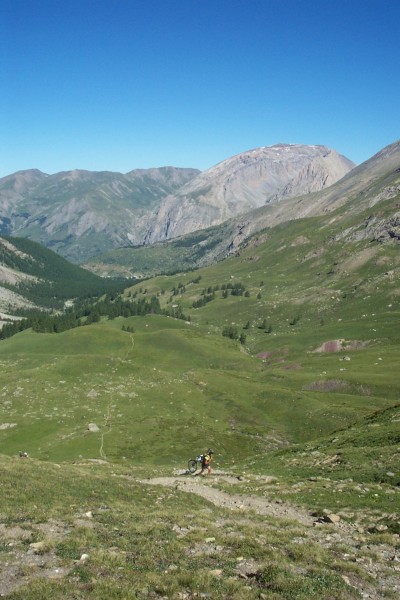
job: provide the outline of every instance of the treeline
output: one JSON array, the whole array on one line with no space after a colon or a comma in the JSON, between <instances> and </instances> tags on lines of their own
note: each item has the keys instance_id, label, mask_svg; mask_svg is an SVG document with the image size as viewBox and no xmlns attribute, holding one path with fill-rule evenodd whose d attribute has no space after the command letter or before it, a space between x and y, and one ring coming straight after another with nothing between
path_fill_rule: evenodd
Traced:
<instances>
[{"instance_id":1,"label":"treeline","mask_svg":"<svg viewBox=\"0 0 400 600\"><path fill-rule=\"evenodd\" d=\"M190 320L183 313L181 308L162 309L157 296L153 296L149 299L143 298L135 301L116 299L109 297L95 303L88 303L84 301L78 301L74 307L59 315L48 315L36 312L24 319L5 324L0 331L0 339L5 339L29 328L38 333L60 333L66 330L99 322L103 316L112 319L119 317L144 316L148 314L159 314L185 320Z\"/></svg>"},{"instance_id":2,"label":"treeline","mask_svg":"<svg viewBox=\"0 0 400 600\"><path fill-rule=\"evenodd\" d=\"M46 309L62 310L67 299L79 297L89 299L94 299L105 293L113 291L120 292L133 283L126 280L112 280L98 278L93 282L91 279L83 284L80 280L74 280L62 279L58 281L46 281L29 283L25 282L16 286L8 285L2 282L2 286L21 295L30 302ZM19 316L24 316L30 314L25 309L18 310L12 309L13 313Z\"/></svg>"}]
</instances>

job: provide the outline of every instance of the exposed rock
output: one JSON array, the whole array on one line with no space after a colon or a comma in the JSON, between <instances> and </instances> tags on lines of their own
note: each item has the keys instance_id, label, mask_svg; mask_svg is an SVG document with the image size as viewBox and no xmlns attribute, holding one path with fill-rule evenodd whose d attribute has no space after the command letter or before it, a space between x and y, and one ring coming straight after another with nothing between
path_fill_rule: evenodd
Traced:
<instances>
[{"instance_id":1,"label":"exposed rock","mask_svg":"<svg viewBox=\"0 0 400 600\"><path fill-rule=\"evenodd\" d=\"M314 352L323 353L328 353L337 352L345 350L357 350L365 348L369 343L366 341L351 340L347 341L343 339L338 339L336 340L330 340L325 342L320 346L314 350ZM343 358L343 360L350 360L349 356Z\"/></svg>"},{"instance_id":2,"label":"exposed rock","mask_svg":"<svg viewBox=\"0 0 400 600\"><path fill-rule=\"evenodd\" d=\"M29 546L31 552L32 552L35 554L41 554L45 551L46 547L46 543L44 541L40 541L40 542L31 543Z\"/></svg>"},{"instance_id":3,"label":"exposed rock","mask_svg":"<svg viewBox=\"0 0 400 600\"><path fill-rule=\"evenodd\" d=\"M367 530L370 533L382 533L388 530L388 528L386 525L382 524L375 524L368 527Z\"/></svg>"},{"instance_id":4,"label":"exposed rock","mask_svg":"<svg viewBox=\"0 0 400 600\"><path fill-rule=\"evenodd\" d=\"M87 562L87 561L89 558L89 554L85 553L83 553L80 558L79 561L80 562Z\"/></svg>"},{"instance_id":5,"label":"exposed rock","mask_svg":"<svg viewBox=\"0 0 400 600\"><path fill-rule=\"evenodd\" d=\"M342 518L338 515L333 513L329 513L323 517L323 520L328 523L338 523L341 519Z\"/></svg>"},{"instance_id":6,"label":"exposed rock","mask_svg":"<svg viewBox=\"0 0 400 600\"><path fill-rule=\"evenodd\" d=\"M99 432L100 430L98 426L94 423L89 423L88 427L86 428L91 432Z\"/></svg>"},{"instance_id":7,"label":"exposed rock","mask_svg":"<svg viewBox=\"0 0 400 600\"><path fill-rule=\"evenodd\" d=\"M236 568L236 571L239 576L240 577L245 579L253 577L256 577L260 570L260 566L254 561L250 560L246 560L238 564Z\"/></svg>"},{"instance_id":8,"label":"exposed rock","mask_svg":"<svg viewBox=\"0 0 400 600\"><path fill-rule=\"evenodd\" d=\"M341 521L341 517L339 515L326 511L322 511L325 513L317 519L314 523L315 524L313 525L326 523L335 524L339 523Z\"/></svg>"},{"instance_id":9,"label":"exposed rock","mask_svg":"<svg viewBox=\"0 0 400 600\"><path fill-rule=\"evenodd\" d=\"M223 572L223 570L221 569L213 569L215 570L211 570L210 573L213 576L218 577L222 576Z\"/></svg>"},{"instance_id":10,"label":"exposed rock","mask_svg":"<svg viewBox=\"0 0 400 600\"><path fill-rule=\"evenodd\" d=\"M400 211L396 211L389 217L383 217L371 215L361 223L345 229L334 236L334 241L358 242L366 240L382 243L396 242L400 242ZM381 195L376 200L377 202L384 199ZM400 194L399 190L397 193Z\"/></svg>"}]
</instances>

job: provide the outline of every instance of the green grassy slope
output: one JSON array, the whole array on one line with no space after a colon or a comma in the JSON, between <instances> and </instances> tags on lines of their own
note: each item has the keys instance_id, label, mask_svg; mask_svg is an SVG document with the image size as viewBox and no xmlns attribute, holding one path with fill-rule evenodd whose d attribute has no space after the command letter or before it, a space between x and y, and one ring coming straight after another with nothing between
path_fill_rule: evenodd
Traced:
<instances>
[{"instance_id":1,"label":"green grassy slope","mask_svg":"<svg viewBox=\"0 0 400 600\"><path fill-rule=\"evenodd\" d=\"M282 473L282 466L288 470L292 469L292 476L295 469L298 476L301 470L303 476L308 475L328 476L337 479L345 479L349 477L358 482L384 483L399 487L400 483L399 461L400 457L399 451L400 437L400 403L358 420L347 428L337 430L328 437L316 439L310 444L300 447L285 450L274 457Z\"/></svg>"},{"instance_id":2,"label":"green grassy slope","mask_svg":"<svg viewBox=\"0 0 400 600\"><path fill-rule=\"evenodd\" d=\"M99 452L98 436L77 433L73 406L81 404L93 388L96 397L78 413L84 429L87 421L100 420L110 448L106 451L116 458L129 455L148 457L147 445L152 447L151 460L167 461L184 449L211 443L230 453L237 445L246 447L245 455L269 446L269 438L276 436L282 441L304 441L398 401L399 301L398 275L400 259L397 242L383 244L366 240L344 242L336 238L344 227L331 216L288 222L256 236L237 256L201 270L150 279L127 290L126 297L145 298L157 295L162 307L180 305L191 320L191 325L163 317L119 319L55 336L38 335L28 332L1 344L0 352L7 364L13 365L18 355L21 366L13 377L34 382L35 393L30 401L35 408L40 391L37 372L45 389L48 376L51 381L42 410L46 412L49 404L64 405L70 414L55 427L55 415L50 419L53 436L64 436L56 452L58 457L77 457L74 447L89 445L91 453ZM111 411L113 390L124 390L112 410L124 424L121 429L109 434L103 414ZM224 327L232 327L247 337L243 345L221 336ZM12 440L12 453L21 444L20 427L7 430L7 439ZM320 352L322 345L335 340L344 340L336 345L336 352ZM34 376L29 379L30 361L36 362L43 357ZM241 285L243 295L231 295L231 287ZM199 309L192 306L207 295L209 301ZM135 328L135 335L121 331L123 325ZM40 450L48 457L56 450ZM6 386L4 396L15 392ZM155 458L159 451L165 458Z\"/></svg>"},{"instance_id":3,"label":"green grassy slope","mask_svg":"<svg viewBox=\"0 0 400 600\"><path fill-rule=\"evenodd\" d=\"M245 347L221 335L220 328L210 322L219 312L212 313L212 306L223 305L226 321L235 301L234 297L211 302L203 309L193 309L193 324L159 316L122 318L68 331L61 334L37 334L27 331L1 343L0 349L3 420L12 425L1 431L1 451L13 454L23 447L36 456L56 460L74 460L80 457L160 463L178 466L187 455L206 445L217 446L221 461L241 462L254 455L263 454L277 443L300 442L331 431L377 409L393 404L398 397L396 366L398 348L389 313L383 329L385 337L371 339L357 324L346 324L347 333L354 334L354 339L370 342L364 349L335 353L311 352L323 342L337 337L336 324L317 325L304 318L291 328L283 315L270 334L256 327L251 329ZM97 433L87 432L87 425L94 421L101 430ZM252 301L251 297L236 300L237 305ZM134 328L135 334L123 331L122 326ZM203 322L196 316L204 309ZM291 312L286 303L280 310ZM339 338L346 332L342 326Z\"/></svg>"},{"instance_id":4,"label":"green grassy slope","mask_svg":"<svg viewBox=\"0 0 400 600\"><path fill-rule=\"evenodd\" d=\"M368 241L344 244L333 241L334 228L326 229L325 219L316 220L304 220L284 225L267 232L265 236L255 240L237 256L202 270L170 277L158 277L132 289L145 289L147 294L158 294L162 303L179 303L194 323L217 334L225 326L233 324L247 335L245 346L252 355L267 353L266 368L270 370L278 368L287 380L296 379L306 384L312 375L320 379L341 378L353 385L365 383L373 387L368 391L373 394L375 382L382 396L397 398L399 384L395 367L399 341L399 332L396 326L399 316L399 300L398 276L400 259L397 244L372 244ZM326 341L340 339L346 340L342 352L330 353L313 352ZM222 287L239 283L243 285L245 292L242 296L223 297ZM215 290L215 298L200 308L193 308L193 304L210 291Z\"/></svg>"},{"instance_id":5,"label":"green grassy slope","mask_svg":"<svg viewBox=\"0 0 400 600\"><path fill-rule=\"evenodd\" d=\"M262 598L302 600L328 598L343 600L367 595L373 598L395 598L399 583L395 558L399 540L398 513L398 476L390 470L397 464L399 405L374 414L354 425L307 444L269 453L267 463L259 455L241 466L245 472L232 465L229 471L240 478L216 475L203 483L184 477L172 479L166 487L155 485L149 477L172 472L164 466L152 467L138 460L128 465L97 463L80 459L75 466L68 463L59 464L0 455L2 493L0 504L0 592L13 600L76 599L93 598L97 599L207 597L238 600ZM217 494L225 494L222 506L184 491L187 485L196 485L212 498ZM304 507L297 514L314 516L307 525L295 521L287 509L296 505ZM269 507L266 513L244 508L248 501ZM332 514L339 520L339 525L317 522ZM272 507L281 506L278 516ZM254 475L259 469L264 476Z\"/></svg>"},{"instance_id":6,"label":"green grassy slope","mask_svg":"<svg viewBox=\"0 0 400 600\"><path fill-rule=\"evenodd\" d=\"M10 599L169 597L210 597L218 599L284 598L288 599L380 597L395 598L398 582L395 557L399 547L398 512L400 460L399 449L399 256L397 242L385 244L337 239L341 229L329 217L287 223L257 236L238 255L206 269L150 279L127 289L124 297L138 300L156 295L163 307L181 306L190 323L159 315L108 320L56 334L37 334L26 330L0 343L0 466L2 470L2 496L0 502L0 564L10 580L0 579L0 587L15 583ZM175 469L185 469L187 460L208 446L215 448L215 476L206 482L210 493L224 492L231 498L235 511L182 491L181 482L173 480L168 489L142 482L150 475L172 476ZM340 525L307 526L241 508L246 497L284 507L296 505L318 517L334 512L340 515ZM227 326L247 335L243 344L221 334ZM37 559L30 543L44 541ZM242 295L231 295L233 285L241 283ZM16 458L20 449L29 452L29 460ZM199 308L192 307L206 295L209 301ZM99 431L89 431L89 424L96 424ZM228 478L218 475L218 470L232 475Z\"/></svg>"},{"instance_id":7,"label":"green grassy slope","mask_svg":"<svg viewBox=\"0 0 400 600\"><path fill-rule=\"evenodd\" d=\"M5 405L4 416L8 421L17 421L17 425L2 432L2 450L13 454L24 444L37 456L60 460L84 457L101 458L100 445L104 433L103 453L110 459L123 459L180 464L183 454L196 451L198 446L220 440L221 447L230 445L229 424L230 411L240 411L248 398L244 391L238 392L230 408L228 389L224 395L227 372L235 370L240 386L244 388L248 372L257 371L258 365L238 351L236 345L218 337L210 340L180 322L154 316L127 320L138 331L134 335L121 331L123 320L72 330L59 335L38 335L27 331L1 344L0 353L4 369L2 379ZM258 410L250 404L244 421L250 423L257 418ZM89 433L86 426L95 421L101 429L100 433Z\"/></svg>"},{"instance_id":8,"label":"green grassy slope","mask_svg":"<svg viewBox=\"0 0 400 600\"><path fill-rule=\"evenodd\" d=\"M357 238L343 239L341 233L354 225L354 214L334 214L289 222L258 234L234 257L197 271L157 277L128 288L124 297L138 299L156 296L164 308L179 306L190 319L190 324L159 316L114 320L52 336L26 332L0 345L0 355L7 365L21 364L17 369L11 368L5 374L4 397L15 395L16 382L25 378L28 382L19 395L22 409L24 394L36 412L42 406L34 421L39 437L43 414L50 431L48 441L40 451L43 456L71 459L84 452L86 443L91 454L99 453L99 439L103 434L109 447L101 452L119 460L139 455L144 460L167 462L183 451L207 444L218 445L224 454L248 455L268 449L275 437L281 442L301 442L329 432L398 401L399 381L396 367L399 353L399 298L398 277L400 262L397 240L385 244ZM20 425L3 431L13 453L32 427L29 413L25 430ZM227 326L246 337L244 345L220 335ZM86 423L98 420L101 434L85 434ZM395 200L388 199L375 210L376 216L384 216ZM240 295L231 295L234 286L240 287ZM134 335L121 330L133 326ZM9 421L18 409L5 414ZM38 365L31 376L31 363ZM67 416L53 414L54 408ZM112 412L113 430L109 431Z\"/></svg>"}]
</instances>

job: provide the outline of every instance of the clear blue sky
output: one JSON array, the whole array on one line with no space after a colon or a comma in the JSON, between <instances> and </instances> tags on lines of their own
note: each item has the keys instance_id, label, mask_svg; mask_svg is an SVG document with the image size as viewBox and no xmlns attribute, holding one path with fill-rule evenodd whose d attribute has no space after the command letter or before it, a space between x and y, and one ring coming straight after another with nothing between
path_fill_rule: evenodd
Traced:
<instances>
[{"instance_id":1,"label":"clear blue sky","mask_svg":"<svg viewBox=\"0 0 400 600\"><path fill-rule=\"evenodd\" d=\"M120 171L169 165L205 169L224 159L251 148L278 143L324 144L360 163L400 137L400 0L0 0L0 176L30 167L49 173L77 168Z\"/></svg>"}]
</instances>

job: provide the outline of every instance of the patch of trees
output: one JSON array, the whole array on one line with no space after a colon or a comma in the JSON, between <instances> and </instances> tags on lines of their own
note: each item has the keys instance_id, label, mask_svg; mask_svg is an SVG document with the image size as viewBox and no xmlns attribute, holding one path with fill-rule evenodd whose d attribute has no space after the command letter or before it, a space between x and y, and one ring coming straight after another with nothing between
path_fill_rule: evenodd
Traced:
<instances>
[{"instance_id":1,"label":"patch of trees","mask_svg":"<svg viewBox=\"0 0 400 600\"><path fill-rule=\"evenodd\" d=\"M8 338L22 331L31 327L33 322L30 317L25 319L19 320L4 324L0 331L0 340Z\"/></svg>"},{"instance_id":2,"label":"patch of trees","mask_svg":"<svg viewBox=\"0 0 400 600\"><path fill-rule=\"evenodd\" d=\"M246 340L246 336L243 332L239 334L239 332L237 326L233 325L227 325L229 326L225 326L222 330L222 335L231 339L235 340L239 340L241 344L244 344Z\"/></svg>"},{"instance_id":3,"label":"patch of trees","mask_svg":"<svg viewBox=\"0 0 400 600\"><path fill-rule=\"evenodd\" d=\"M224 284L220 287L223 292L223 297L227 297L229 294L233 296L242 296L244 295L246 291L245 287L242 283L238 282L236 283L232 283Z\"/></svg>"},{"instance_id":4,"label":"patch of trees","mask_svg":"<svg viewBox=\"0 0 400 600\"><path fill-rule=\"evenodd\" d=\"M226 298L230 295L235 296L243 296L249 297L250 293L246 291L245 287L242 283L238 282L239 283L231 283L213 286L209 286L208 288L204 288L201 293L201 298L192 303L193 308L199 308L206 305L209 301L210 302L216 298L215 292L222 291L222 298Z\"/></svg>"},{"instance_id":5,"label":"patch of trees","mask_svg":"<svg viewBox=\"0 0 400 600\"><path fill-rule=\"evenodd\" d=\"M183 294L186 290L186 286L182 283L178 283L178 285L173 287L171 291L172 292L172 296L177 296L175 295Z\"/></svg>"},{"instance_id":6,"label":"patch of trees","mask_svg":"<svg viewBox=\"0 0 400 600\"><path fill-rule=\"evenodd\" d=\"M47 315L37 312L39 313L34 313L30 316L20 320L5 324L0 331L0 340L8 338L20 332L30 328L37 333L61 333L61 332L81 325L82 322L75 313L71 313L54 316Z\"/></svg>"},{"instance_id":7,"label":"patch of trees","mask_svg":"<svg viewBox=\"0 0 400 600\"><path fill-rule=\"evenodd\" d=\"M204 306L209 302L210 302L215 299L215 295L212 295L208 296L203 296L198 300L193 302L192 305L193 308L200 308Z\"/></svg>"},{"instance_id":8,"label":"patch of trees","mask_svg":"<svg viewBox=\"0 0 400 600\"><path fill-rule=\"evenodd\" d=\"M266 319L264 318L263 322L259 325L258 324L258 328L263 330L267 333L271 333L272 331L272 325L267 323Z\"/></svg>"},{"instance_id":9,"label":"patch of trees","mask_svg":"<svg viewBox=\"0 0 400 600\"><path fill-rule=\"evenodd\" d=\"M69 329L98 322L104 317L111 319L118 317L144 316L148 314L160 314L178 319L189 320L183 313L180 306L168 310L161 308L158 298L154 295L149 299L142 298L134 302L123 300L119 297L112 300L107 295L105 298L94 303L83 300L77 302L73 308L68 309L65 313L57 315L48 315L37 312L22 320L4 325L0 332L0 339L5 339L29 328L38 333L60 333Z\"/></svg>"},{"instance_id":10,"label":"patch of trees","mask_svg":"<svg viewBox=\"0 0 400 600\"><path fill-rule=\"evenodd\" d=\"M210 302L216 298L215 292L219 290L220 286L218 285L216 286L209 286L208 288L204 288L201 292L201 298L193 302L192 307L195 308L199 308L206 305L206 304Z\"/></svg>"},{"instance_id":11,"label":"patch of trees","mask_svg":"<svg viewBox=\"0 0 400 600\"><path fill-rule=\"evenodd\" d=\"M294 326L297 324L300 319L300 315L295 315L294 317L290 319L289 324L289 325Z\"/></svg>"}]
</instances>

